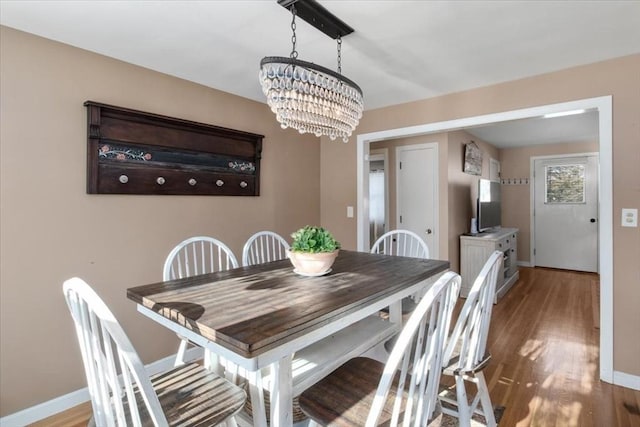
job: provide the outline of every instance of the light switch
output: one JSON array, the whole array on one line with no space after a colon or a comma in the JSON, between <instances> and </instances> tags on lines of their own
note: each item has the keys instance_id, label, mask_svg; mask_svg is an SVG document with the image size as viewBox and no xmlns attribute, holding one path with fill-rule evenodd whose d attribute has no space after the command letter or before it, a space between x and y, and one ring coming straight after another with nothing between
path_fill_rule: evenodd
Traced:
<instances>
[{"instance_id":1,"label":"light switch","mask_svg":"<svg viewBox=\"0 0 640 427\"><path fill-rule=\"evenodd\" d=\"M349 218L353 218L354 216L354 210L353 206L347 206L347 217Z\"/></svg>"},{"instance_id":2,"label":"light switch","mask_svg":"<svg viewBox=\"0 0 640 427\"><path fill-rule=\"evenodd\" d=\"M638 227L638 209L634 209L622 208L622 214L621 225L624 227Z\"/></svg>"}]
</instances>

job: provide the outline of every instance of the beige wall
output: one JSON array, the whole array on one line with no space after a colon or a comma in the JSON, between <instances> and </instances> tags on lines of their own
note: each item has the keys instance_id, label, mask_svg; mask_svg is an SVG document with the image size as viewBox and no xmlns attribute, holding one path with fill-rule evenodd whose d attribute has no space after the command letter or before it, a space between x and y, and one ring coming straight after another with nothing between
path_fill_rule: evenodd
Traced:
<instances>
[{"instance_id":1,"label":"beige wall","mask_svg":"<svg viewBox=\"0 0 640 427\"><path fill-rule=\"evenodd\" d=\"M86 386L79 351L61 289L63 280L76 275L91 283L120 320L146 364L176 352L178 343L176 336L136 312L135 305L126 298L126 287L160 280L163 260L173 246L186 237L203 234L215 236L228 243L239 258L244 240L257 230L270 229L286 236L298 227L320 222L319 139L300 135L294 131L282 131L267 106L105 57L3 27L0 36L1 149L0 178L1 201L0 350L0 417ZM252 132L264 135L260 197L87 195L85 191L86 113L83 102L88 99L115 105Z\"/></svg>"},{"instance_id":2,"label":"beige wall","mask_svg":"<svg viewBox=\"0 0 640 427\"><path fill-rule=\"evenodd\" d=\"M575 153L597 152L599 147L597 142L576 141L575 143L548 144L520 148L500 149L501 173L502 178L530 178L530 157L540 156L561 155ZM503 226L514 227L520 230L518 238L518 261L530 262L530 248L531 236L530 223L531 219L530 210L530 189L532 188L531 184L502 185L502 196L503 200L502 211Z\"/></svg>"},{"instance_id":3,"label":"beige wall","mask_svg":"<svg viewBox=\"0 0 640 427\"><path fill-rule=\"evenodd\" d=\"M405 104L367 111L357 129L359 134L456 119L587 98L611 95L613 102L613 190L614 304L614 370L638 376L640 372L640 343L637 330L640 319L638 304L640 300L640 263L640 228L621 228L619 221L621 208L640 208L640 152L638 145L640 134L638 119L640 112L640 55L630 56L491 86ZM357 231L355 219L347 219L342 215L343 207L334 203L356 206L356 139L355 134L348 144L333 144L323 139L321 146L321 218L323 226L340 231L344 241L355 248ZM452 218L467 213L449 212Z\"/></svg>"},{"instance_id":4,"label":"beige wall","mask_svg":"<svg viewBox=\"0 0 640 427\"><path fill-rule=\"evenodd\" d=\"M470 219L477 216L477 206L476 202L478 189L478 182L480 178L489 178L489 168L490 158L498 160L499 152L497 148L463 131L448 132L448 206L449 228L448 233L449 245L449 260L453 271L460 272L460 235L470 232ZM483 153L482 176L476 176L463 172L465 145L471 141L475 142Z\"/></svg>"}]
</instances>

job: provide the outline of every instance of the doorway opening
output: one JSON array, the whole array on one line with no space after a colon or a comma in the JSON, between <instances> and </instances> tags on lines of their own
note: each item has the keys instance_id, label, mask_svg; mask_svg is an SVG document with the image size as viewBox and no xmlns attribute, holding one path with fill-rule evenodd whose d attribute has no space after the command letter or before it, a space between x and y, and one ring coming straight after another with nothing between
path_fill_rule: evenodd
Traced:
<instances>
[{"instance_id":1,"label":"doorway opening","mask_svg":"<svg viewBox=\"0 0 640 427\"><path fill-rule=\"evenodd\" d=\"M388 231L389 211L389 191L388 178L389 174L388 159L388 149L384 148L382 149L370 150L369 162L369 241L374 242L381 236Z\"/></svg>"},{"instance_id":2,"label":"doorway opening","mask_svg":"<svg viewBox=\"0 0 640 427\"><path fill-rule=\"evenodd\" d=\"M592 109L598 112L598 121L600 172L598 185L600 196L600 204L598 213L599 251L598 257L600 272L601 297L600 320L600 379L613 384L613 225L612 178L612 96L599 97L521 109L504 112L413 126L357 135L357 250L365 250L369 247L368 218L368 208L364 195L368 193L368 175L365 171L366 160L371 142L397 138L424 135L439 132L451 131L488 124L513 120L539 117L549 114L581 109Z\"/></svg>"}]
</instances>

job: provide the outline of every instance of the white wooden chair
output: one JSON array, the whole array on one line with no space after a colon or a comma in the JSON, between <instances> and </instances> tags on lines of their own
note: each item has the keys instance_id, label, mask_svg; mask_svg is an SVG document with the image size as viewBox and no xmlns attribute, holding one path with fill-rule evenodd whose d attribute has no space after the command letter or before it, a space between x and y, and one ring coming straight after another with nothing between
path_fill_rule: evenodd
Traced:
<instances>
[{"instance_id":1,"label":"white wooden chair","mask_svg":"<svg viewBox=\"0 0 640 427\"><path fill-rule=\"evenodd\" d=\"M360 426L371 427L379 425L424 427L433 416L436 408L442 358L454 305L460 288L461 277L451 271L443 275L426 293L404 327L385 365L372 359L361 357L350 360L319 382L302 393L299 400L302 410L318 425Z\"/></svg>"},{"instance_id":2,"label":"white wooden chair","mask_svg":"<svg viewBox=\"0 0 640 427\"><path fill-rule=\"evenodd\" d=\"M443 360L443 374L455 377L456 394L450 393L448 389L443 389L440 394L440 399L443 404L443 413L458 417L460 426L470 426L472 413L478 413L484 416L488 427L496 427L496 422L487 385L482 371L489 361L491 357L486 348L497 278L500 273L504 254L496 250L488 259L472 286L452 333L448 340ZM465 381L475 384L477 391L469 402ZM452 405L455 409L448 408L447 404ZM482 409L478 409L479 402Z\"/></svg>"},{"instance_id":3,"label":"white wooden chair","mask_svg":"<svg viewBox=\"0 0 640 427\"><path fill-rule=\"evenodd\" d=\"M244 246L242 254L242 266L249 266L284 259L287 257L287 251L290 247L287 241L281 236L276 233L269 231L260 231L251 236L247 241Z\"/></svg>"},{"instance_id":4,"label":"white wooden chair","mask_svg":"<svg viewBox=\"0 0 640 427\"><path fill-rule=\"evenodd\" d=\"M414 232L407 230L392 230L382 235L372 246L371 253L376 253L390 255L403 256L429 259L429 250L428 246L424 240Z\"/></svg>"},{"instance_id":5,"label":"white wooden chair","mask_svg":"<svg viewBox=\"0 0 640 427\"><path fill-rule=\"evenodd\" d=\"M238 262L235 256L229 247L222 242L214 238L205 236L196 236L185 240L174 247L167 257L163 269L163 281L171 280L209 273L220 271L224 271L238 267ZM189 342L187 339L178 335L181 340L174 366L178 366L185 363L184 358Z\"/></svg>"},{"instance_id":6,"label":"white wooden chair","mask_svg":"<svg viewBox=\"0 0 640 427\"><path fill-rule=\"evenodd\" d=\"M379 237L373 245L370 251L371 253L429 259L429 249L427 244L413 231L401 230L393 230L386 233ZM402 302L402 314L406 314L410 313L415 309L416 303L413 301L420 296L414 296L414 298L405 298Z\"/></svg>"},{"instance_id":7,"label":"white wooden chair","mask_svg":"<svg viewBox=\"0 0 640 427\"><path fill-rule=\"evenodd\" d=\"M97 426L121 426L215 425L226 422L236 426L234 416L243 406L247 397L243 390L196 363L181 366L149 377L137 353L120 325L106 305L87 283L77 277L66 281L63 286L64 295L72 315L81 351L93 409L93 420Z\"/></svg>"}]
</instances>

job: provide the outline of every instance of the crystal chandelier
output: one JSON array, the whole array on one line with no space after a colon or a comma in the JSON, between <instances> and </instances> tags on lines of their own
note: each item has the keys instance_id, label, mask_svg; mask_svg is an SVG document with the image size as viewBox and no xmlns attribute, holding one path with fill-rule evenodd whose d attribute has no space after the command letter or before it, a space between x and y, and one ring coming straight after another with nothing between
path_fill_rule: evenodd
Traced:
<instances>
[{"instance_id":1,"label":"crystal chandelier","mask_svg":"<svg viewBox=\"0 0 640 427\"><path fill-rule=\"evenodd\" d=\"M302 1L279 0L280 4L286 7L290 6L292 14L292 51L289 57L264 57L260 63L259 80L269 106L283 129L290 127L296 129L301 133L312 133L319 137L324 135L333 140L339 137L346 143L362 117L363 105L363 94L358 85L341 74L341 36L354 30L336 18L314 1ZM321 10L323 19L330 17L336 20L340 27L331 27L328 31L324 21L321 30L337 40L338 68L337 72L315 64L297 59L296 42L296 1L306 13L314 14ZM318 26L314 15L312 24ZM351 30L346 33L344 28Z\"/></svg>"}]
</instances>

